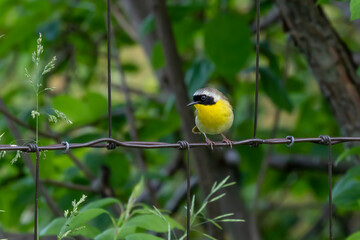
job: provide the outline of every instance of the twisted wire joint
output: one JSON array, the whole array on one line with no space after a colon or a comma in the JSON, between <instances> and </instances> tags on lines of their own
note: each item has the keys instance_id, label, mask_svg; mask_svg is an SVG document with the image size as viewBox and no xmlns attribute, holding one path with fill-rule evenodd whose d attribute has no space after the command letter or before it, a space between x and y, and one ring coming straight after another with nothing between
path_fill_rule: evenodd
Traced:
<instances>
[{"instance_id":1,"label":"twisted wire joint","mask_svg":"<svg viewBox=\"0 0 360 240\"><path fill-rule=\"evenodd\" d=\"M177 142L179 145L179 149L181 150L185 150L190 148L190 146L189 142L182 140L181 140Z\"/></svg>"},{"instance_id":2,"label":"twisted wire joint","mask_svg":"<svg viewBox=\"0 0 360 240\"><path fill-rule=\"evenodd\" d=\"M331 137L328 135L320 135L319 138L321 139L319 143L322 144L326 145L330 145L331 143Z\"/></svg>"},{"instance_id":3,"label":"twisted wire joint","mask_svg":"<svg viewBox=\"0 0 360 240\"><path fill-rule=\"evenodd\" d=\"M37 152L38 150L38 145L35 143L31 143L27 145L28 147L27 153L28 152Z\"/></svg>"}]
</instances>

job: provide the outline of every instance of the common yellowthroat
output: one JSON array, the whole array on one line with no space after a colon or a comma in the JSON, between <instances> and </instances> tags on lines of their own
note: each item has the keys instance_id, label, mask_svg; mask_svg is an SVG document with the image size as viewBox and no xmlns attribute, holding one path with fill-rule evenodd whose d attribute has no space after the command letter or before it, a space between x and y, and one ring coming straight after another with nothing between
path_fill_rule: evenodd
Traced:
<instances>
[{"instance_id":1,"label":"common yellowthroat","mask_svg":"<svg viewBox=\"0 0 360 240\"><path fill-rule=\"evenodd\" d=\"M214 88L203 88L196 91L193 95L193 101L186 106L192 106L193 104L196 109L195 112L196 117L195 120L196 126L192 129L193 133L198 134L202 133L205 137L206 142L210 145L211 149L213 149L214 142L209 139L206 134L214 135L215 134L221 134L222 138L222 141L228 143L232 148L232 141L225 137L226 136L222 133L227 130L232 126L233 122L233 114L232 107L228 100L221 92Z\"/></svg>"}]
</instances>

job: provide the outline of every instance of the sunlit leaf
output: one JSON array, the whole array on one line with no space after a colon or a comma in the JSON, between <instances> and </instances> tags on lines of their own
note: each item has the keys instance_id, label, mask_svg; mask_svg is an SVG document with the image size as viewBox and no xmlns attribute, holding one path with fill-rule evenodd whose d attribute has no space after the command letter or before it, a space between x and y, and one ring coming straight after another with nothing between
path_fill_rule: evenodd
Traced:
<instances>
[{"instance_id":1,"label":"sunlit leaf","mask_svg":"<svg viewBox=\"0 0 360 240\"><path fill-rule=\"evenodd\" d=\"M42 230L40 233L40 236L53 235L57 235L59 234L61 229L66 222L66 219L64 218L57 218L52 221L44 228Z\"/></svg>"},{"instance_id":2,"label":"sunlit leaf","mask_svg":"<svg viewBox=\"0 0 360 240\"><path fill-rule=\"evenodd\" d=\"M139 215L132 218L126 223L127 228L128 227L130 226L137 227L156 232L167 232L168 230L168 223L163 219L156 215L150 214L148 215ZM182 226L177 223L176 221L171 219L172 218L167 218L167 220L170 224L171 228L177 227L176 228L182 229Z\"/></svg>"},{"instance_id":3,"label":"sunlit leaf","mask_svg":"<svg viewBox=\"0 0 360 240\"><path fill-rule=\"evenodd\" d=\"M360 231L359 231L355 233L346 238L346 240L360 240Z\"/></svg>"},{"instance_id":4,"label":"sunlit leaf","mask_svg":"<svg viewBox=\"0 0 360 240\"><path fill-rule=\"evenodd\" d=\"M360 1L358 0L351 0L350 3L351 19L352 20L356 20L354 19L360 18Z\"/></svg>"},{"instance_id":5,"label":"sunlit leaf","mask_svg":"<svg viewBox=\"0 0 360 240\"><path fill-rule=\"evenodd\" d=\"M136 233L134 234L129 235L124 239L129 240L165 240L162 238L156 237L156 236L144 233Z\"/></svg>"},{"instance_id":6,"label":"sunlit leaf","mask_svg":"<svg viewBox=\"0 0 360 240\"><path fill-rule=\"evenodd\" d=\"M121 203L118 199L114 198L103 198L105 199L101 199L94 201L93 201L85 206L81 209L81 212L88 210L86 209L98 208L102 208L115 204L121 204Z\"/></svg>"}]
</instances>

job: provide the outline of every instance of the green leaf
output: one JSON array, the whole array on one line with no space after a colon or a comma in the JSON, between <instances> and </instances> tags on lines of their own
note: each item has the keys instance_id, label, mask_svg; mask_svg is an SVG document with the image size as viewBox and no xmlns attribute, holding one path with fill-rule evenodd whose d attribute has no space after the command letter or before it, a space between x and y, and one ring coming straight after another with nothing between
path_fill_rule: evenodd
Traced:
<instances>
[{"instance_id":1,"label":"green leaf","mask_svg":"<svg viewBox=\"0 0 360 240\"><path fill-rule=\"evenodd\" d=\"M347 210L359 209L358 200L359 202L360 196L360 166L358 166L351 168L345 175L344 177L337 182L333 190L333 201L336 206L340 208L349 209Z\"/></svg>"},{"instance_id":2,"label":"green leaf","mask_svg":"<svg viewBox=\"0 0 360 240\"><path fill-rule=\"evenodd\" d=\"M137 198L141 195L144 189L144 178L142 177L138 183L137 183L133 189L133 190L128 202L130 202L130 200L133 200L135 202Z\"/></svg>"},{"instance_id":3,"label":"green leaf","mask_svg":"<svg viewBox=\"0 0 360 240\"><path fill-rule=\"evenodd\" d=\"M351 21L356 20L354 19L360 18L360 1L358 0L351 0L350 3L351 19Z\"/></svg>"},{"instance_id":4,"label":"green leaf","mask_svg":"<svg viewBox=\"0 0 360 240\"><path fill-rule=\"evenodd\" d=\"M144 233L136 233L134 234L129 235L124 239L129 240L163 240L165 239L161 238L148 234Z\"/></svg>"},{"instance_id":5,"label":"green leaf","mask_svg":"<svg viewBox=\"0 0 360 240\"><path fill-rule=\"evenodd\" d=\"M347 157L353 155L360 155L360 146L356 146L358 147L353 147L346 150L339 155L335 162L335 164L338 164L339 163Z\"/></svg>"},{"instance_id":6,"label":"green leaf","mask_svg":"<svg viewBox=\"0 0 360 240\"><path fill-rule=\"evenodd\" d=\"M79 230L74 231L69 234L71 236L76 236L80 235L87 238L92 239L96 236L100 234L100 230L98 228L88 225L84 225L84 227Z\"/></svg>"},{"instance_id":7,"label":"green leaf","mask_svg":"<svg viewBox=\"0 0 360 240\"><path fill-rule=\"evenodd\" d=\"M208 55L215 64L217 71L227 76L236 74L245 64L253 48L250 37L251 36L247 21L245 17L236 13L221 13L209 21L205 27L205 50Z\"/></svg>"},{"instance_id":8,"label":"green leaf","mask_svg":"<svg viewBox=\"0 0 360 240\"><path fill-rule=\"evenodd\" d=\"M215 69L213 63L207 59L198 59L200 60L196 60L194 64L186 71L185 80L186 83L188 87L189 96L193 96L191 95L198 89L203 88L206 83Z\"/></svg>"},{"instance_id":9,"label":"green leaf","mask_svg":"<svg viewBox=\"0 0 360 240\"><path fill-rule=\"evenodd\" d=\"M121 203L118 199L112 198L103 198L105 199L100 199L92 202L83 207L80 212L87 211L85 210L96 208L102 208L106 207L110 205L116 204L116 203L120 205Z\"/></svg>"},{"instance_id":10,"label":"green leaf","mask_svg":"<svg viewBox=\"0 0 360 240\"><path fill-rule=\"evenodd\" d=\"M156 42L153 47L151 58L151 62L155 70L159 69L165 66L165 59L163 50L162 46L160 42Z\"/></svg>"},{"instance_id":11,"label":"green leaf","mask_svg":"<svg viewBox=\"0 0 360 240\"><path fill-rule=\"evenodd\" d=\"M346 240L360 240L360 231L359 231L355 233L346 238Z\"/></svg>"},{"instance_id":12,"label":"green leaf","mask_svg":"<svg viewBox=\"0 0 360 240\"><path fill-rule=\"evenodd\" d=\"M241 219L222 219L218 221L225 222L245 222L245 220Z\"/></svg>"},{"instance_id":13,"label":"green leaf","mask_svg":"<svg viewBox=\"0 0 360 240\"><path fill-rule=\"evenodd\" d=\"M112 228L108 229L104 231L98 235L93 239L97 240L103 240L114 239L115 233L115 228Z\"/></svg>"},{"instance_id":14,"label":"green leaf","mask_svg":"<svg viewBox=\"0 0 360 240\"><path fill-rule=\"evenodd\" d=\"M120 231L117 237L117 239L123 239L127 236L136 232L136 227L130 226L125 226L121 228L118 228L118 231ZM115 234L115 228L111 228L109 229L108 229L103 232L95 237L95 240L104 240L113 239Z\"/></svg>"},{"instance_id":15,"label":"green leaf","mask_svg":"<svg viewBox=\"0 0 360 240\"><path fill-rule=\"evenodd\" d=\"M68 95L59 95L53 98L53 105L55 109L57 109L62 112L76 125L80 123L85 123L91 121L92 117L92 113L93 113L88 105L81 101L75 98Z\"/></svg>"},{"instance_id":16,"label":"green leaf","mask_svg":"<svg viewBox=\"0 0 360 240\"><path fill-rule=\"evenodd\" d=\"M125 226L129 227L129 226L142 228L148 230L156 232L167 232L168 230L168 225L166 221L160 217L156 215L139 215L132 218L127 222ZM181 229L182 229L182 226L174 220L166 216L168 222L170 223L171 229L175 227Z\"/></svg>"},{"instance_id":17,"label":"green leaf","mask_svg":"<svg viewBox=\"0 0 360 240\"><path fill-rule=\"evenodd\" d=\"M64 218L57 218L52 221L44 228L42 230L40 233L40 236L54 235L58 235L61 230L61 229L66 222L66 219Z\"/></svg>"},{"instance_id":18,"label":"green leaf","mask_svg":"<svg viewBox=\"0 0 360 240\"><path fill-rule=\"evenodd\" d=\"M91 119L97 119L101 117L107 113L107 99L102 95L98 93L94 92L86 92L86 94L82 99L82 101L86 103L86 105L90 108L92 117Z\"/></svg>"},{"instance_id":19,"label":"green leaf","mask_svg":"<svg viewBox=\"0 0 360 240\"><path fill-rule=\"evenodd\" d=\"M106 210L98 208L92 208L81 212L76 216L72 218L68 221L68 226L69 226L66 230L74 229L85 225L88 222L102 214L109 214Z\"/></svg>"},{"instance_id":20,"label":"green leaf","mask_svg":"<svg viewBox=\"0 0 360 240\"><path fill-rule=\"evenodd\" d=\"M280 78L273 73L270 69L261 67L259 70L261 77L261 82L260 84L269 98L271 99L273 103L281 109L288 111L286 112L291 112L293 108L293 105L282 83Z\"/></svg>"},{"instance_id":21,"label":"green leaf","mask_svg":"<svg viewBox=\"0 0 360 240\"><path fill-rule=\"evenodd\" d=\"M202 233L202 235L212 240L217 240L217 239L205 233Z\"/></svg>"}]
</instances>

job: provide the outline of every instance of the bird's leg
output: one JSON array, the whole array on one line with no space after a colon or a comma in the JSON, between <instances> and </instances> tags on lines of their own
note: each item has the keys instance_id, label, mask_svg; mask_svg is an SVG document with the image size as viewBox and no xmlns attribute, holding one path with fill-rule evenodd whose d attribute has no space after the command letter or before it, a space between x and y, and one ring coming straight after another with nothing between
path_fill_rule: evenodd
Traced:
<instances>
[{"instance_id":1,"label":"bird's leg","mask_svg":"<svg viewBox=\"0 0 360 240\"><path fill-rule=\"evenodd\" d=\"M215 146L215 142L212 141L208 138L207 137L205 133L202 134L205 136L206 143L210 145L211 149L212 151L214 146Z\"/></svg>"},{"instance_id":2,"label":"bird's leg","mask_svg":"<svg viewBox=\"0 0 360 240\"><path fill-rule=\"evenodd\" d=\"M222 139L223 137L222 142L223 142L227 143L232 149L232 146L233 142L226 137L223 133L221 133Z\"/></svg>"}]
</instances>

